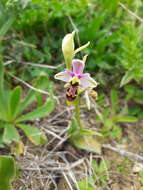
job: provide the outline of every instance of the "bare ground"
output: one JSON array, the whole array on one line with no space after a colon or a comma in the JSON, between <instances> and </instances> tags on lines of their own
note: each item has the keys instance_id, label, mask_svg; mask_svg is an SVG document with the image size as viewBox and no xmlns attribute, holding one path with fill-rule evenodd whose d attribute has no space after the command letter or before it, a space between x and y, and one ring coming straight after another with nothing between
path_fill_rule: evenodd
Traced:
<instances>
[{"instance_id":1,"label":"bare ground","mask_svg":"<svg viewBox=\"0 0 143 190\"><path fill-rule=\"evenodd\" d=\"M78 181L88 179L91 175L96 175L97 179L95 184L93 181L93 187L89 189L85 188L80 190L139 190L143 189L143 185L141 182L141 178L139 174L140 171L143 171L143 167L142 162L131 157L126 157L126 155L122 155L119 153L111 150L107 148L102 148L102 152L100 155L75 148L68 140L67 132L68 128L69 122L73 114L73 108L69 107L65 104L65 100L63 96L59 96L59 104L54 111L55 112L41 120L34 121L34 124L45 132L48 138L48 142L43 146L39 147L34 146L27 140L22 136L25 142L24 154L15 157L17 161L19 168L19 177L13 182L14 190L74 190L79 189L78 185ZM139 122L135 124L126 124L125 126L121 126L123 131L122 143L115 140L107 140L106 138L104 143L109 144L113 147L117 147L136 154L143 156L143 147L142 143L143 139L142 130L143 126L143 122ZM100 180L100 176L98 176L92 166L92 161L95 160L99 163L103 160L108 160L110 163L110 168L105 171L106 174L101 174L107 176L108 180L102 184ZM95 113L93 108L90 113L83 108L81 115L82 118L85 122L87 128L92 128L98 131L99 125L95 121Z\"/></svg>"}]
</instances>

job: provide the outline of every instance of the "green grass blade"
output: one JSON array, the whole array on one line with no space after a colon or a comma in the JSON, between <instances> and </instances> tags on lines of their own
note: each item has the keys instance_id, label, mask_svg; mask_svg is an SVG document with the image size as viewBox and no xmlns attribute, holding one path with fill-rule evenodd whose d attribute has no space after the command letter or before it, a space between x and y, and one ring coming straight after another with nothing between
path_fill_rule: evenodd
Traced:
<instances>
[{"instance_id":1,"label":"green grass blade","mask_svg":"<svg viewBox=\"0 0 143 190\"><path fill-rule=\"evenodd\" d=\"M138 120L136 117L132 116L123 116L117 115L119 116L115 116L116 123L117 122L130 122L128 123L132 122L130 123L134 122L137 122Z\"/></svg>"},{"instance_id":2,"label":"green grass blade","mask_svg":"<svg viewBox=\"0 0 143 190\"><path fill-rule=\"evenodd\" d=\"M15 19L15 15L12 15L5 23L0 29L0 37L4 36L7 32L13 23Z\"/></svg>"},{"instance_id":3,"label":"green grass blade","mask_svg":"<svg viewBox=\"0 0 143 190\"><path fill-rule=\"evenodd\" d=\"M15 142L19 142L20 138L18 133L14 125L10 124L6 124L4 130L3 136L2 139L5 144L8 144L14 141Z\"/></svg>"},{"instance_id":4,"label":"green grass blade","mask_svg":"<svg viewBox=\"0 0 143 190\"><path fill-rule=\"evenodd\" d=\"M4 77L4 66L1 59L0 60L0 93L3 93L3 89Z\"/></svg>"}]
</instances>

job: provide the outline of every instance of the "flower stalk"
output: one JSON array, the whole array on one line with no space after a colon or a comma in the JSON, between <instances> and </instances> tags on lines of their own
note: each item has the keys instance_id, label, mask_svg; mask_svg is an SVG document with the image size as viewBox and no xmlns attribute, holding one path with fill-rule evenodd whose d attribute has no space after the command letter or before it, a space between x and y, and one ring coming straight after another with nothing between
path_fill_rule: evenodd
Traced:
<instances>
[{"instance_id":1,"label":"flower stalk","mask_svg":"<svg viewBox=\"0 0 143 190\"><path fill-rule=\"evenodd\" d=\"M78 124L80 130L81 129L83 128L82 123L80 117L80 112L79 101L79 97L77 97L74 103L75 107L75 118Z\"/></svg>"}]
</instances>

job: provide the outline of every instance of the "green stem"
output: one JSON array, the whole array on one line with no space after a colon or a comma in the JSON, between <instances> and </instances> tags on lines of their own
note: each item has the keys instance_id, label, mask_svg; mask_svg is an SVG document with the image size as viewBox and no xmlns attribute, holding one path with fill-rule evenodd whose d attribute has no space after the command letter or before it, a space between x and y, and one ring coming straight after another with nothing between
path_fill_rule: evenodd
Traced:
<instances>
[{"instance_id":1,"label":"green stem","mask_svg":"<svg viewBox=\"0 0 143 190\"><path fill-rule=\"evenodd\" d=\"M77 121L79 128L82 129L83 128L80 118L80 112L79 103L79 99L78 97L75 101L75 117Z\"/></svg>"}]
</instances>

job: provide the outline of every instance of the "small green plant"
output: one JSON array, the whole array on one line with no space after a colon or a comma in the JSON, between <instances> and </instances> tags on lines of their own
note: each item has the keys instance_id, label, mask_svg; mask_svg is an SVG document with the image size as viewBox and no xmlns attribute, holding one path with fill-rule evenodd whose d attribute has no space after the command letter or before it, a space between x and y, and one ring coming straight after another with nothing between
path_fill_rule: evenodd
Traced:
<instances>
[{"instance_id":1,"label":"small green plant","mask_svg":"<svg viewBox=\"0 0 143 190\"><path fill-rule=\"evenodd\" d=\"M121 106L119 102L119 98L117 90L112 89L110 95L111 105L108 107L103 109L101 113L101 115L97 115L97 122L101 123L102 125L100 132L105 136L110 136L112 138L120 138L122 136L122 132L121 128L118 124L118 123L127 122L136 122L137 120L137 118L133 116L129 116L128 114L128 110L126 106Z\"/></svg>"},{"instance_id":2,"label":"small green plant","mask_svg":"<svg viewBox=\"0 0 143 190\"><path fill-rule=\"evenodd\" d=\"M96 189L96 185L100 185L100 187L104 185L108 182L109 178L109 175L108 170L110 167L110 163L108 161L104 160L100 161L100 163L98 163L94 160L93 159L92 165L93 171L93 175L89 177L86 179L79 181L78 184L80 190L92 190Z\"/></svg>"},{"instance_id":3,"label":"small green plant","mask_svg":"<svg viewBox=\"0 0 143 190\"><path fill-rule=\"evenodd\" d=\"M129 175L130 175L130 172L129 167L131 167L133 163L132 161L127 158L125 158L119 163L117 163L117 171L122 174Z\"/></svg>"},{"instance_id":4,"label":"small green plant","mask_svg":"<svg viewBox=\"0 0 143 190\"><path fill-rule=\"evenodd\" d=\"M82 180L78 182L78 186L80 190L94 190L95 189L94 185L91 185L89 181L91 180L87 179L86 180Z\"/></svg>"},{"instance_id":5,"label":"small green plant","mask_svg":"<svg viewBox=\"0 0 143 190\"><path fill-rule=\"evenodd\" d=\"M0 190L12 190L12 185L11 183L14 179L16 175L16 168L15 161L12 157L6 156L0 156Z\"/></svg>"},{"instance_id":6,"label":"small green plant","mask_svg":"<svg viewBox=\"0 0 143 190\"><path fill-rule=\"evenodd\" d=\"M110 168L110 164L109 161L105 160L101 160L100 163L98 163L94 160L93 159L92 166L93 168L95 173L94 177L94 181L97 183L102 184L100 185L105 185L108 181L109 180L109 176L108 169Z\"/></svg>"},{"instance_id":7,"label":"small green plant","mask_svg":"<svg viewBox=\"0 0 143 190\"><path fill-rule=\"evenodd\" d=\"M30 141L36 145L37 145L41 144L45 142L46 138L42 131L41 132L39 128L34 127L27 123L25 124L28 120L33 120L37 118L40 118L52 112L54 108L55 103L52 97L52 92L53 91L49 90L49 94L51 94L47 100L42 106L41 103L40 93L31 89L23 99L22 94L22 87L18 86L12 90L10 90L4 86L4 68L2 63L0 63L0 132L1 130L0 137L0 143L1 147L4 144L8 144L12 142L20 143L20 136L17 130L17 128L21 129L29 139ZM45 75L41 75L36 81L35 83L35 87L44 88L46 88L48 83L47 78ZM25 112L28 107L31 103L33 103L36 98L37 98L39 104L38 108L35 108L34 110L27 113Z\"/></svg>"},{"instance_id":8,"label":"small green plant","mask_svg":"<svg viewBox=\"0 0 143 190\"><path fill-rule=\"evenodd\" d=\"M142 84L143 68L143 55L142 53L143 49L142 45L143 41L142 36L143 28L142 24L139 24L137 27L135 19L130 19L132 20L128 21L125 23L123 33L122 30L120 36L122 44L121 45L121 56L120 58L122 66L124 67L126 72L121 81L121 86L123 86L130 82L130 81L135 80L137 83Z\"/></svg>"},{"instance_id":9,"label":"small green plant","mask_svg":"<svg viewBox=\"0 0 143 190\"><path fill-rule=\"evenodd\" d=\"M136 86L130 85L126 85L124 88L127 93L126 100L128 101L132 99L135 101L133 102L135 102L142 105L143 103L143 98L142 100L143 94L143 90L140 88Z\"/></svg>"},{"instance_id":10,"label":"small green plant","mask_svg":"<svg viewBox=\"0 0 143 190\"><path fill-rule=\"evenodd\" d=\"M22 3L22 0L18 1L20 0L9 0L7 1L3 0L1 1L0 2L0 37L4 36L11 27L19 13L20 13L25 9L29 2L28 1L28 0L24 2L24 0Z\"/></svg>"},{"instance_id":11,"label":"small green plant","mask_svg":"<svg viewBox=\"0 0 143 190\"><path fill-rule=\"evenodd\" d=\"M65 85L66 91L67 104L74 105L75 109L75 115L70 125L69 133L71 142L76 146L79 148L84 149L91 151L100 153L100 144L95 140L94 136L100 135L100 134L91 130L85 129L83 122L80 118L80 99L83 94L86 96L86 101L88 109L90 109L90 103L89 96L90 94L97 85L97 82L92 78L91 77L89 73L83 73L84 68L87 56L87 55L84 56L82 60L78 59L73 59L76 54L85 48L89 45L89 42L75 50L74 39L75 32L68 34L64 37L62 45L62 49L66 65L66 70L55 75L55 79L61 80L68 83Z\"/></svg>"}]
</instances>

